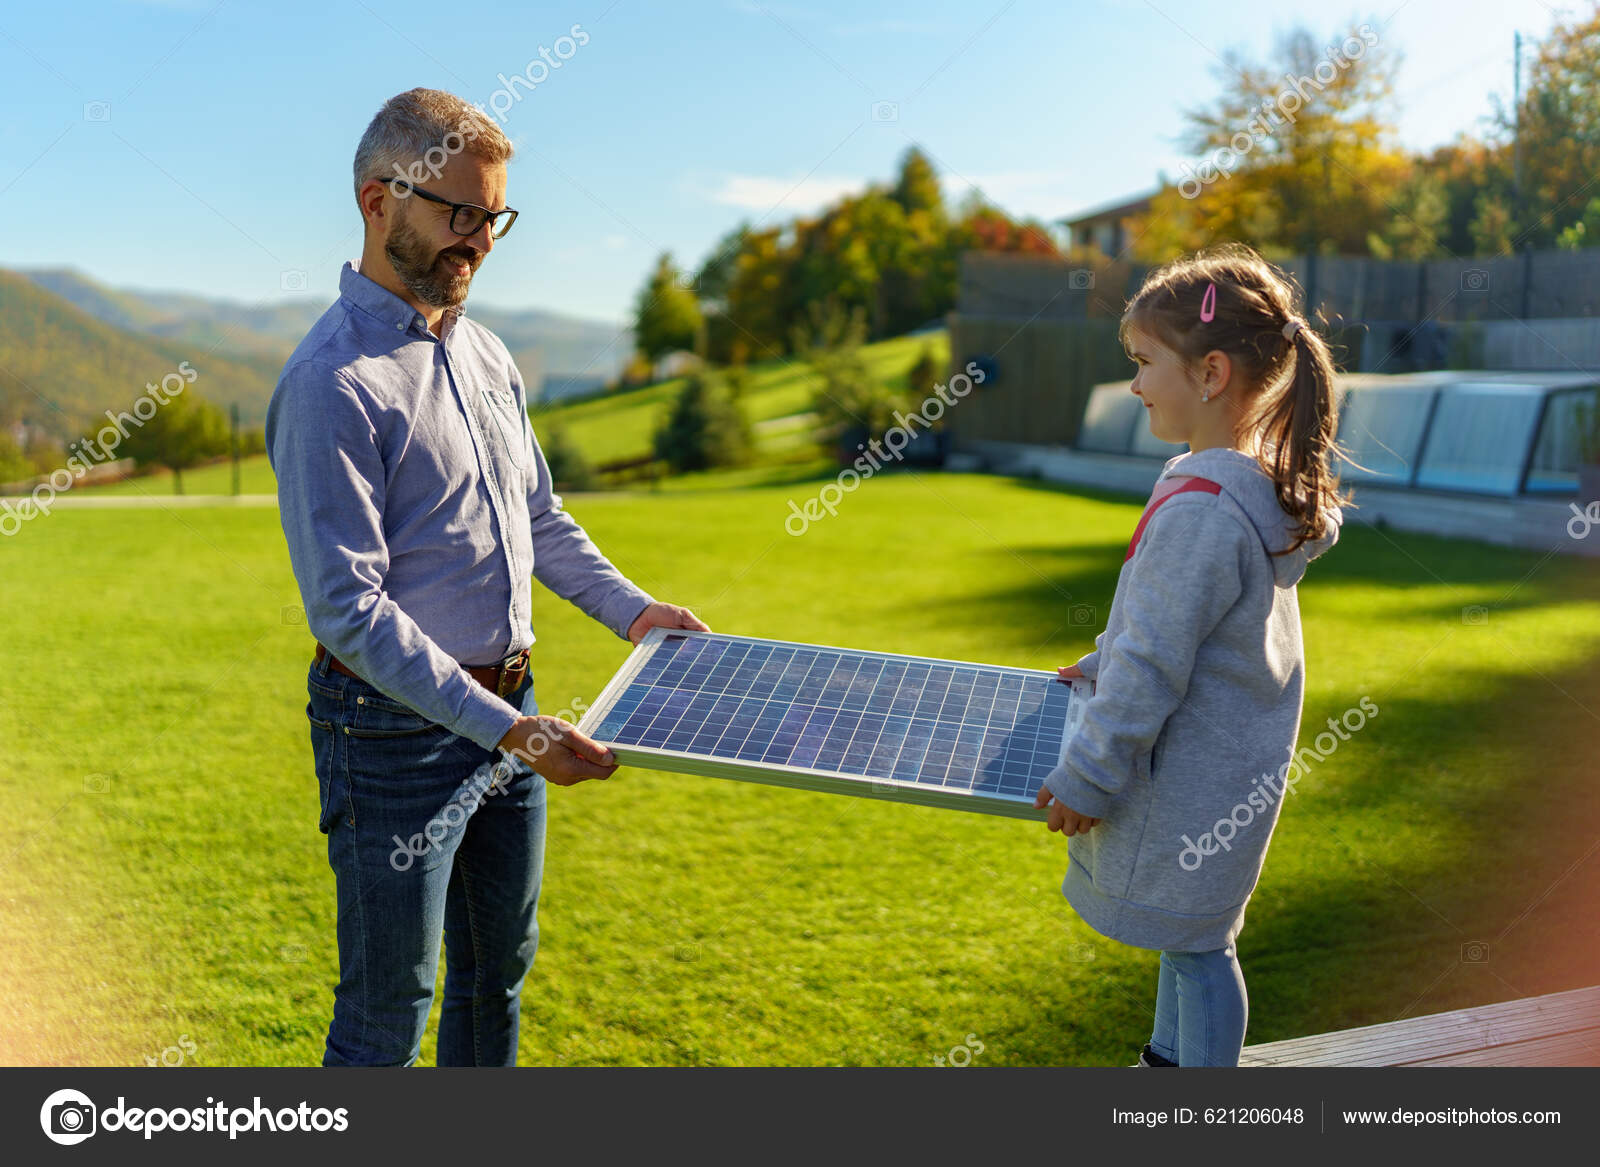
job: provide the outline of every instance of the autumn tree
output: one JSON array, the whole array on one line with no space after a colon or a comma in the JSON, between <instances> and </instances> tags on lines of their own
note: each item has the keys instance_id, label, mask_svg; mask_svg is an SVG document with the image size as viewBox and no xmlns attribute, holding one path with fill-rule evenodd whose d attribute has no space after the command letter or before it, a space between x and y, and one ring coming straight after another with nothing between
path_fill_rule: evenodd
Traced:
<instances>
[{"instance_id":1,"label":"autumn tree","mask_svg":"<svg viewBox=\"0 0 1600 1167\"><path fill-rule=\"evenodd\" d=\"M1394 205L1407 203L1433 218L1409 225L1424 242L1439 221L1437 192L1415 182L1409 158L1393 143L1393 83L1400 55L1382 45L1369 24L1323 42L1302 26L1282 36L1269 60L1253 61L1237 49L1227 52L1218 71L1222 89L1214 102L1187 112L1183 145L1198 159L1179 181L1163 188L1134 230L1136 257L1154 263L1226 238L1247 241L1270 255L1292 253L1366 254L1374 237L1397 249L1418 250L1416 238L1394 230Z\"/></svg>"},{"instance_id":2,"label":"autumn tree","mask_svg":"<svg viewBox=\"0 0 1600 1167\"><path fill-rule=\"evenodd\" d=\"M1509 250L1554 247L1565 230L1586 219L1590 200L1600 194L1600 37L1600 5L1592 5L1586 16L1557 17L1549 34L1535 49L1520 107L1511 110L1497 105L1496 122L1501 140L1520 154L1520 196L1509 198L1502 194L1485 202L1477 228L1482 235L1510 234ZM1594 237L1581 231L1576 234L1593 246Z\"/></svg>"}]
</instances>

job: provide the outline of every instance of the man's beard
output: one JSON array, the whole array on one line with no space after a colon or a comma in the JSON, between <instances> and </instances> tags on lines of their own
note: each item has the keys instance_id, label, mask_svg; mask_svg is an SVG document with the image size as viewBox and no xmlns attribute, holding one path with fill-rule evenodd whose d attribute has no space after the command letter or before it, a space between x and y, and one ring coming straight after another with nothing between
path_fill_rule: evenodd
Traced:
<instances>
[{"instance_id":1,"label":"man's beard","mask_svg":"<svg viewBox=\"0 0 1600 1167\"><path fill-rule=\"evenodd\" d=\"M419 301L433 307L450 308L460 306L467 297L472 277L482 257L468 248L436 251L402 219L396 225L385 245L385 254L402 283ZM456 254L470 265L467 273L461 274L445 256Z\"/></svg>"}]
</instances>

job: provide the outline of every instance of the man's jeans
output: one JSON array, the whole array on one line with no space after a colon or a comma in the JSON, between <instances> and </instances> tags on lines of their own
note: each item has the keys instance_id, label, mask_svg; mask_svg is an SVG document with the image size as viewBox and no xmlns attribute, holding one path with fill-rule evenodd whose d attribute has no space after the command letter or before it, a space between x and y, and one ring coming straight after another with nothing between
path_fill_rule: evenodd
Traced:
<instances>
[{"instance_id":1,"label":"man's jeans","mask_svg":"<svg viewBox=\"0 0 1600 1167\"><path fill-rule=\"evenodd\" d=\"M326 657L308 673L308 716L330 865L336 875L340 972L323 1065L411 1065L417 1059L432 1000L443 928L446 967L437 1056L438 1066L515 1065L522 984L535 958L538 936L536 913L543 865L546 783L524 763L452 734L359 680L331 670ZM508 700L527 714L536 713L531 672Z\"/></svg>"}]
</instances>

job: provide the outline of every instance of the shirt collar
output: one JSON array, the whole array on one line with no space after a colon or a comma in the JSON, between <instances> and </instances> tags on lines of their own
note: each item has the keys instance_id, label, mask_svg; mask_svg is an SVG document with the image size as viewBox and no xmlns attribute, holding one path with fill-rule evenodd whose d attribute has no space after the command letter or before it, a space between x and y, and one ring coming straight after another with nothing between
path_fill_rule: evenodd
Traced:
<instances>
[{"instance_id":1,"label":"shirt collar","mask_svg":"<svg viewBox=\"0 0 1600 1167\"><path fill-rule=\"evenodd\" d=\"M462 311L460 307L446 308L441 326L442 335L437 337L429 330L426 318L402 298L384 288L359 270L360 259L346 261L340 273L340 295L393 331L416 330L432 339L442 340L448 337Z\"/></svg>"}]
</instances>

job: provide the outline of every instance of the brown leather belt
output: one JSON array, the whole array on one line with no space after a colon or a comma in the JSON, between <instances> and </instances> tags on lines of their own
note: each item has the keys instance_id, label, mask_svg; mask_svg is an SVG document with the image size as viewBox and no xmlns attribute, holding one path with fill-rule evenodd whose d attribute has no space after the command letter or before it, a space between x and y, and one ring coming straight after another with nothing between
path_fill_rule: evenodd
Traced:
<instances>
[{"instance_id":1,"label":"brown leather belt","mask_svg":"<svg viewBox=\"0 0 1600 1167\"><path fill-rule=\"evenodd\" d=\"M469 675L479 684L503 698L509 696L522 682L527 673L530 654L530 650L526 649L498 665L484 666L463 666ZM335 671L360 680L365 680L329 653L319 641L315 648L315 661L320 664L326 656L329 660L329 667Z\"/></svg>"}]
</instances>

